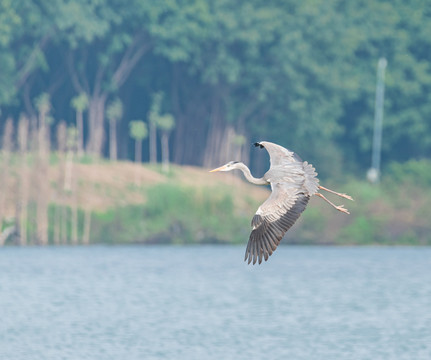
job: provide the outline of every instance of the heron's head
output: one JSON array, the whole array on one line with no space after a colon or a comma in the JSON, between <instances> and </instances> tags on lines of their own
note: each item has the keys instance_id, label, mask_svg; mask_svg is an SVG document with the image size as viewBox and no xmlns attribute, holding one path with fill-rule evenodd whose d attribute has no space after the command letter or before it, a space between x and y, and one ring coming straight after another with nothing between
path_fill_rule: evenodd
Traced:
<instances>
[{"instance_id":1,"label":"heron's head","mask_svg":"<svg viewBox=\"0 0 431 360\"><path fill-rule=\"evenodd\" d=\"M240 162L236 161L231 161L226 164L220 167L214 169L209 172L226 171L230 171L238 168L238 165L241 164Z\"/></svg>"}]
</instances>

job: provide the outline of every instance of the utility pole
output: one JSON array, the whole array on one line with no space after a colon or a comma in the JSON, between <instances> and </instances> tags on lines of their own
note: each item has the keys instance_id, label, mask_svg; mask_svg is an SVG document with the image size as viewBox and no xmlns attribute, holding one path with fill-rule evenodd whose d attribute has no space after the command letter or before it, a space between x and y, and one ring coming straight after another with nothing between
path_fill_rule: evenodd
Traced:
<instances>
[{"instance_id":1,"label":"utility pole","mask_svg":"<svg viewBox=\"0 0 431 360\"><path fill-rule=\"evenodd\" d=\"M380 179L381 148L382 136L383 113L384 93L384 87L385 71L387 64L387 60L383 57L378 60L377 75L376 91L375 106L374 127L373 144L372 151L371 168L368 170L367 175L368 180L373 183L378 183Z\"/></svg>"}]
</instances>

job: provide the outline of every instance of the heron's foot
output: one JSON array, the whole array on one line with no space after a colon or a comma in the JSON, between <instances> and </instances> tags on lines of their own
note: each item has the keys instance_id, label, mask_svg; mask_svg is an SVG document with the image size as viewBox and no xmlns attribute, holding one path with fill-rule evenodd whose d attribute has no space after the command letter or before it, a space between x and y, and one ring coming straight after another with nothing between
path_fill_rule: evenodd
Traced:
<instances>
[{"instance_id":1,"label":"heron's foot","mask_svg":"<svg viewBox=\"0 0 431 360\"><path fill-rule=\"evenodd\" d=\"M330 189L324 187L320 185L319 188L320 189L327 191L338 196L342 197L351 201L355 201L354 200L351 196L344 193L339 193Z\"/></svg>"},{"instance_id":2,"label":"heron's foot","mask_svg":"<svg viewBox=\"0 0 431 360\"><path fill-rule=\"evenodd\" d=\"M355 201L354 200L351 196L344 193L342 193L338 195L340 196L351 201Z\"/></svg>"},{"instance_id":3,"label":"heron's foot","mask_svg":"<svg viewBox=\"0 0 431 360\"><path fill-rule=\"evenodd\" d=\"M350 214L350 212L343 206L345 205L338 205L340 206L335 206L335 207L337 210L346 214Z\"/></svg>"},{"instance_id":4,"label":"heron's foot","mask_svg":"<svg viewBox=\"0 0 431 360\"><path fill-rule=\"evenodd\" d=\"M315 195L320 197L328 203L333 207L339 211L344 213L346 214L350 214L350 213L345 207L344 209L344 205L338 205L338 206L333 203L326 198L325 196L320 193L316 193Z\"/></svg>"}]
</instances>

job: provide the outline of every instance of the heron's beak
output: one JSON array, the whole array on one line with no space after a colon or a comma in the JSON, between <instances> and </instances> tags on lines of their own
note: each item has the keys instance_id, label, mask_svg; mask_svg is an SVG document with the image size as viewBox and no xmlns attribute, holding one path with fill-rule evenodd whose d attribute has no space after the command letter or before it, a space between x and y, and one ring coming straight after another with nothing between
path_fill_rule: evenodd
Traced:
<instances>
[{"instance_id":1,"label":"heron's beak","mask_svg":"<svg viewBox=\"0 0 431 360\"><path fill-rule=\"evenodd\" d=\"M213 172L222 171L225 169L226 169L226 165L222 165L224 166L219 167L209 171L209 172Z\"/></svg>"}]
</instances>

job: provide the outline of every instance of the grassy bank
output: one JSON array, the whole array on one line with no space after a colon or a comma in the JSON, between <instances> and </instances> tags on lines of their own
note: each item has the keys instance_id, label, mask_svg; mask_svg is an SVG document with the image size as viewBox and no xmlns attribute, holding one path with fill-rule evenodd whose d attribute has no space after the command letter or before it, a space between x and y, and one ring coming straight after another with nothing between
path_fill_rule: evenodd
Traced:
<instances>
[{"instance_id":1,"label":"grassy bank","mask_svg":"<svg viewBox=\"0 0 431 360\"><path fill-rule=\"evenodd\" d=\"M148 189L147 200L143 205L131 205L109 210L103 213L96 214L93 224L93 234L95 241L114 243L213 243L217 242L228 243L239 243L246 237L249 226L249 220L245 212L241 213L235 206L232 194L222 187L216 188L207 188L197 189L167 183L154 186ZM249 199L252 209L258 205L254 200Z\"/></svg>"},{"instance_id":2,"label":"grassy bank","mask_svg":"<svg viewBox=\"0 0 431 360\"><path fill-rule=\"evenodd\" d=\"M62 186L58 176L60 169L54 160L49 167L49 243L81 243L88 225L90 229L89 243L244 243L248 240L251 218L259 205L270 194L268 189L251 185L230 174L209 174L207 170L198 168L173 166L168 174L164 174L159 167L144 166L128 162L84 162L74 165L75 187L65 192L59 191ZM303 215L285 238L285 243L362 245L368 244L431 245L431 227L429 219L431 204L431 165L427 162L411 162L403 165L395 164L388 168L380 185L372 185L367 182L354 179L347 180L342 185L325 182L325 186L348 193L355 198L355 203L329 196L336 203L344 202L351 213L350 217L340 213L318 198L313 197ZM11 176L7 184L6 209L9 219L13 219L18 183L17 177ZM27 230L30 234L35 228L37 205L34 200L29 203L29 218ZM37 188L30 187L30 198L37 199ZM59 218L62 222L62 238L57 240ZM3 221L3 227L8 226L12 220ZM12 236L6 244L14 241ZM72 224L75 210L75 225Z\"/></svg>"},{"instance_id":3,"label":"grassy bank","mask_svg":"<svg viewBox=\"0 0 431 360\"><path fill-rule=\"evenodd\" d=\"M431 245L431 161L410 161L403 164L393 163L384 170L381 184L373 185L364 180L350 179L340 186L332 185L338 189L352 195L356 202L344 202L351 212L351 216L344 216L337 214L319 199L314 199L303 215L303 227L293 230L297 232L297 237L301 242L316 243L363 245Z\"/></svg>"}]
</instances>

